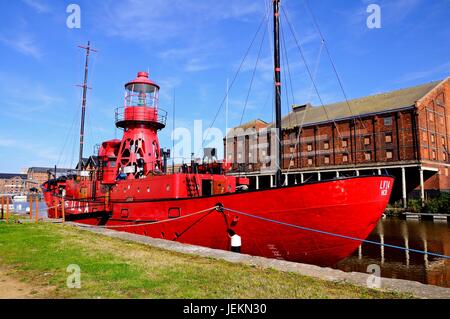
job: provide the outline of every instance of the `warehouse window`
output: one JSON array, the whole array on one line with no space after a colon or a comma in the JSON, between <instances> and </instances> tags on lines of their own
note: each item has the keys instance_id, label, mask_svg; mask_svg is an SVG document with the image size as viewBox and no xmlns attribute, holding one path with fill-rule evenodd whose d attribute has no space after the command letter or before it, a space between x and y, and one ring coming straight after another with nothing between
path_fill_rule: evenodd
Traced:
<instances>
[{"instance_id":1,"label":"warehouse window","mask_svg":"<svg viewBox=\"0 0 450 319\"><path fill-rule=\"evenodd\" d=\"M324 158L324 162L325 164L329 164L330 162L330 156L325 156Z\"/></svg>"},{"instance_id":2,"label":"warehouse window","mask_svg":"<svg viewBox=\"0 0 450 319\"><path fill-rule=\"evenodd\" d=\"M313 160L310 156L307 160L308 165L311 165L309 166L313 165Z\"/></svg>"},{"instance_id":3,"label":"warehouse window","mask_svg":"<svg viewBox=\"0 0 450 319\"><path fill-rule=\"evenodd\" d=\"M344 154L342 160L344 163L348 162L348 154Z\"/></svg>"},{"instance_id":4,"label":"warehouse window","mask_svg":"<svg viewBox=\"0 0 450 319\"><path fill-rule=\"evenodd\" d=\"M435 160L436 158L436 153L433 149L432 154L432 159Z\"/></svg>"},{"instance_id":5,"label":"warehouse window","mask_svg":"<svg viewBox=\"0 0 450 319\"><path fill-rule=\"evenodd\" d=\"M392 124L392 117L385 117L384 120L384 125L387 126L391 126Z\"/></svg>"},{"instance_id":6,"label":"warehouse window","mask_svg":"<svg viewBox=\"0 0 450 319\"><path fill-rule=\"evenodd\" d=\"M392 143L392 133L386 133L385 136L385 142L388 143Z\"/></svg>"},{"instance_id":7,"label":"warehouse window","mask_svg":"<svg viewBox=\"0 0 450 319\"><path fill-rule=\"evenodd\" d=\"M445 137L441 137L441 143L444 147L446 143L445 142Z\"/></svg>"},{"instance_id":8,"label":"warehouse window","mask_svg":"<svg viewBox=\"0 0 450 319\"><path fill-rule=\"evenodd\" d=\"M430 112L429 115L429 119L432 123L434 120L434 114Z\"/></svg>"},{"instance_id":9,"label":"warehouse window","mask_svg":"<svg viewBox=\"0 0 450 319\"><path fill-rule=\"evenodd\" d=\"M348 140L347 139L343 139L342 142L342 147L344 147L344 148L348 146Z\"/></svg>"},{"instance_id":10,"label":"warehouse window","mask_svg":"<svg viewBox=\"0 0 450 319\"><path fill-rule=\"evenodd\" d=\"M387 150L386 153L386 159L392 159L393 157L393 151L391 150Z\"/></svg>"},{"instance_id":11,"label":"warehouse window","mask_svg":"<svg viewBox=\"0 0 450 319\"><path fill-rule=\"evenodd\" d=\"M330 145L329 146L329 141L325 141L324 144L324 149L327 150L329 149Z\"/></svg>"},{"instance_id":12,"label":"warehouse window","mask_svg":"<svg viewBox=\"0 0 450 319\"><path fill-rule=\"evenodd\" d=\"M434 143L435 141L435 135L433 134L431 134L431 142Z\"/></svg>"},{"instance_id":13,"label":"warehouse window","mask_svg":"<svg viewBox=\"0 0 450 319\"><path fill-rule=\"evenodd\" d=\"M313 147L314 146L310 143L308 144L307 145L307 151L312 151Z\"/></svg>"},{"instance_id":14,"label":"warehouse window","mask_svg":"<svg viewBox=\"0 0 450 319\"><path fill-rule=\"evenodd\" d=\"M364 145L370 145L371 141L370 137L368 136L366 137L364 137Z\"/></svg>"},{"instance_id":15,"label":"warehouse window","mask_svg":"<svg viewBox=\"0 0 450 319\"><path fill-rule=\"evenodd\" d=\"M371 159L371 152L365 152L364 155L365 156L365 160L370 161Z\"/></svg>"}]
</instances>

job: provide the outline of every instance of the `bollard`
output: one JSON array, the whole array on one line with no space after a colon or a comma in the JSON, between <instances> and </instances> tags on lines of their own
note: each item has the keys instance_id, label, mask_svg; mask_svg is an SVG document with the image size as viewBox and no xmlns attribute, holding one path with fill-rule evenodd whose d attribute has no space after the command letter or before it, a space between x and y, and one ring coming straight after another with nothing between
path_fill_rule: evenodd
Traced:
<instances>
[{"instance_id":1,"label":"bollard","mask_svg":"<svg viewBox=\"0 0 450 319\"><path fill-rule=\"evenodd\" d=\"M1 219L4 219L4 198L2 195L1 200Z\"/></svg>"},{"instance_id":2,"label":"bollard","mask_svg":"<svg viewBox=\"0 0 450 319\"><path fill-rule=\"evenodd\" d=\"M7 197L6 200L6 223L9 223L9 197Z\"/></svg>"},{"instance_id":3,"label":"bollard","mask_svg":"<svg viewBox=\"0 0 450 319\"><path fill-rule=\"evenodd\" d=\"M63 197L62 199L62 222L64 225L65 221L65 202Z\"/></svg>"},{"instance_id":4,"label":"bollard","mask_svg":"<svg viewBox=\"0 0 450 319\"><path fill-rule=\"evenodd\" d=\"M39 197L37 194L36 199L36 207L35 218L35 222L38 223L39 217L39 206L38 208L39 202Z\"/></svg>"},{"instance_id":5,"label":"bollard","mask_svg":"<svg viewBox=\"0 0 450 319\"><path fill-rule=\"evenodd\" d=\"M33 210L33 198L31 194L30 193L29 206L30 220L32 220Z\"/></svg>"}]
</instances>

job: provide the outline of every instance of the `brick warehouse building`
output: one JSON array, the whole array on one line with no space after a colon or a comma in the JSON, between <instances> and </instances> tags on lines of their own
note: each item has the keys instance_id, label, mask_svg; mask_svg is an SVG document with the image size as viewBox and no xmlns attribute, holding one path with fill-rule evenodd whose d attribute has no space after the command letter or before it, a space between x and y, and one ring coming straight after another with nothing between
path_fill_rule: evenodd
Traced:
<instances>
[{"instance_id":1,"label":"brick warehouse building","mask_svg":"<svg viewBox=\"0 0 450 319\"><path fill-rule=\"evenodd\" d=\"M55 178L55 169L50 167L30 167L27 171L27 180L28 188L35 188L40 194L42 191L40 186L46 181L51 178ZM74 169L62 168L56 168L56 178L61 176L66 175Z\"/></svg>"},{"instance_id":2,"label":"brick warehouse building","mask_svg":"<svg viewBox=\"0 0 450 319\"><path fill-rule=\"evenodd\" d=\"M26 186L26 182L27 176L26 174L4 173L0 173L0 195L19 195L27 191Z\"/></svg>"},{"instance_id":3,"label":"brick warehouse building","mask_svg":"<svg viewBox=\"0 0 450 319\"><path fill-rule=\"evenodd\" d=\"M345 176L376 174L386 172L396 177L391 201L403 200L405 206L408 198L419 198L423 200L441 191L450 191L449 163L450 113L450 78L443 80L394 91L318 107L307 105L294 105L291 112L282 119L283 135L283 160L282 167L285 184L290 185L313 180L321 180ZM273 169L269 163L261 164L260 157L270 155L271 136L269 129L273 126L260 120L256 120L239 127L242 131L226 136L226 152L227 160L233 163L234 174L249 176L253 188L266 188L274 185Z\"/></svg>"}]
</instances>

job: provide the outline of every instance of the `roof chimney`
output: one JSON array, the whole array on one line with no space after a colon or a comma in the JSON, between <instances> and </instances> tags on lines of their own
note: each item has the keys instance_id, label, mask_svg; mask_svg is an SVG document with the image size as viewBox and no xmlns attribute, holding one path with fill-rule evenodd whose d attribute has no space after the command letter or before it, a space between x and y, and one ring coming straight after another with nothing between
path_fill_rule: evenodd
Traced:
<instances>
[{"instance_id":1,"label":"roof chimney","mask_svg":"<svg viewBox=\"0 0 450 319\"><path fill-rule=\"evenodd\" d=\"M297 105L299 104L293 104L292 107L292 111L295 112L301 111L307 109L305 108L309 108L312 107L310 103L306 103L308 104Z\"/></svg>"}]
</instances>

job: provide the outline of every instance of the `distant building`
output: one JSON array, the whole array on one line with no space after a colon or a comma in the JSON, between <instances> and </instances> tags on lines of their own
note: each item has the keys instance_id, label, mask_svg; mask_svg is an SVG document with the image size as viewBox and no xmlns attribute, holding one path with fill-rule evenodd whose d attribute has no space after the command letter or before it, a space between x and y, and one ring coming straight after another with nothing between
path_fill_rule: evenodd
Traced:
<instances>
[{"instance_id":1,"label":"distant building","mask_svg":"<svg viewBox=\"0 0 450 319\"><path fill-rule=\"evenodd\" d=\"M378 174L385 171L397 177L391 201L402 199L406 203L407 198L412 197L425 198L441 191L450 191L449 163L450 133L450 78L443 80L385 93L322 106L295 105L290 113L282 119L283 137L283 157L282 168L286 184L290 185L307 181L328 179L340 176ZM250 177L253 188L271 187L274 183L273 170L269 170L271 162L261 164L260 157L270 151L271 138L270 131L265 130L274 124L264 125L257 121L260 127L256 131L265 133L261 134L245 134L241 136L228 136L226 140L227 160L234 163L233 168L235 173Z\"/></svg>"},{"instance_id":2,"label":"distant building","mask_svg":"<svg viewBox=\"0 0 450 319\"><path fill-rule=\"evenodd\" d=\"M21 194L27 191L26 186L27 175L26 174L4 173L0 173L0 194L4 195L9 194L7 195L12 195Z\"/></svg>"},{"instance_id":3,"label":"distant building","mask_svg":"<svg viewBox=\"0 0 450 319\"><path fill-rule=\"evenodd\" d=\"M81 170L85 170L90 171L96 170L99 166L99 162L98 157L93 155L88 158L82 158L81 163ZM77 163L76 168L77 171L80 167L80 163Z\"/></svg>"},{"instance_id":4,"label":"distant building","mask_svg":"<svg viewBox=\"0 0 450 319\"><path fill-rule=\"evenodd\" d=\"M27 185L28 189L33 188L37 189L37 191L41 192L40 186L46 181L51 178L55 178L55 168L47 167L29 167L26 175L27 181ZM74 171L73 169L61 168L56 168L56 178L67 174Z\"/></svg>"}]
</instances>

